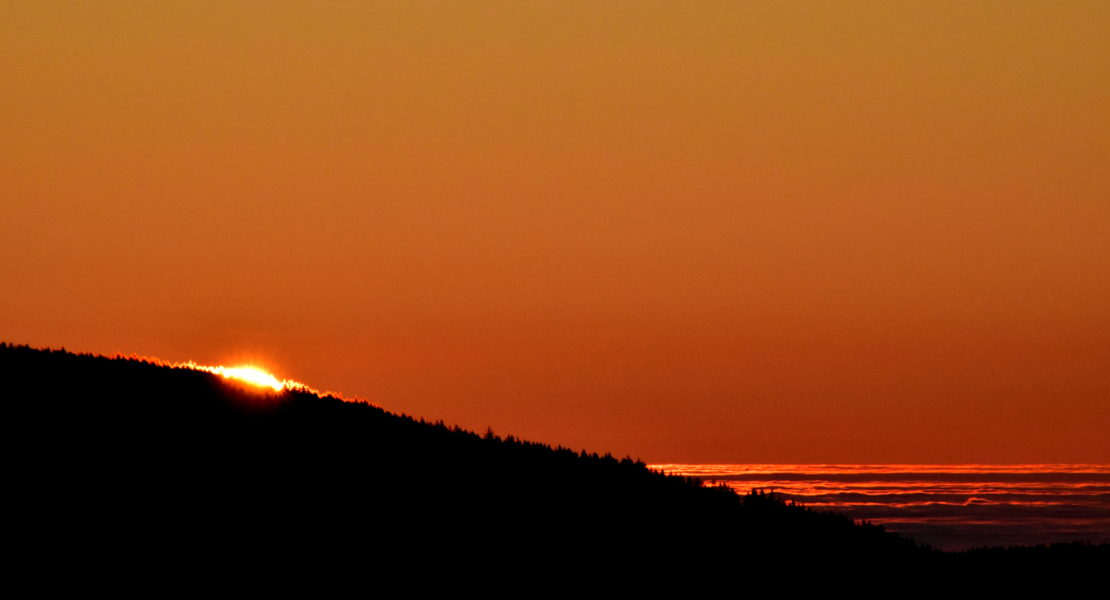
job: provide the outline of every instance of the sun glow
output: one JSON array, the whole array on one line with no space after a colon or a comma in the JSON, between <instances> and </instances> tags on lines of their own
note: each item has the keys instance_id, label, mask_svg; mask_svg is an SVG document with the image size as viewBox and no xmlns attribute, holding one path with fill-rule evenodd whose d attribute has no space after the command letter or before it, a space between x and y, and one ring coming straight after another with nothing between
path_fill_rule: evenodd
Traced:
<instances>
[{"instance_id":1,"label":"sun glow","mask_svg":"<svg viewBox=\"0 0 1110 600\"><path fill-rule=\"evenodd\" d=\"M172 363L173 367L186 368L211 373L232 381L260 388L269 388L276 392L287 390L302 390L320 394L320 392L294 380L286 379L279 379L274 375L264 369L250 365L232 366L234 367L201 365L191 361L183 363Z\"/></svg>"},{"instance_id":2,"label":"sun glow","mask_svg":"<svg viewBox=\"0 0 1110 600\"><path fill-rule=\"evenodd\" d=\"M323 397L327 396L350 402L365 402L365 400L345 397L338 392L317 389L292 379L281 379L263 368L248 363L232 366L200 364L194 361L169 361L149 356L129 355L115 355L119 358L131 359L173 368L201 371L219 376L232 383L258 388L260 393L271 390L276 393L287 391L304 392Z\"/></svg>"},{"instance_id":3,"label":"sun glow","mask_svg":"<svg viewBox=\"0 0 1110 600\"><path fill-rule=\"evenodd\" d=\"M187 361L172 361L148 355L130 354L115 354L112 358L136 361L176 369L185 369L217 375L226 380L228 384L253 389L257 393L245 395L243 399L253 396L263 404L270 404L270 400L285 396L285 392L304 393L345 402L372 404L368 399L344 395L338 391L316 388L296 380L280 378L263 368L249 363L240 363L234 366L214 365L204 365L191 360Z\"/></svg>"},{"instance_id":4,"label":"sun glow","mask_svg":"<svg viewBox=\"0 0 1110 600\"><path fill-rule=\"evenodd\" d=\"M229 379L234 379L254 386L271 388L275 391L281 391L286 388L286 382L278 379L273 375L259 368L250 366L230 367L219 367L212 367L212 372Z\"/></svg>"}]
</instances>

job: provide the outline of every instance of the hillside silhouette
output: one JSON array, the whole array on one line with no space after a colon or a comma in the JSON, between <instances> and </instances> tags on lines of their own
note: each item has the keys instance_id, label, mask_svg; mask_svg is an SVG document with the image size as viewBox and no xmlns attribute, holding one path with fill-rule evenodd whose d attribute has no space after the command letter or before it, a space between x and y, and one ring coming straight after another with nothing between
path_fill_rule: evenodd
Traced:
<instances>
[{"instance_id":1,"label":"hillside silhouette","mask_svg":"<svg viewBox=\"0 0 1110 600\"><path fill-rule=\"evenodd\" d=\"M58 551L143 565L198 556L214 562L256 561L304 567L309 564L414 565L481 573L508 570L546 575L573 572L690 572L705 568L751 569L760 564L941 565L960 558L925 548L880 528L834 514L809 510L761 493L744 496L691 479L655 473L638 461L462 430L303 390L272 391L240 385L209 373L132 359L112 358L1 344L0 359L6 426L17 449L12 488L25 552L54 556ZM964 560L1004 562L1019 554L1040 562L1065 552L1074 561L1105 559L1105 548L1068 546L1065 550L965 552Z\"/></svg>"}]
</instances>

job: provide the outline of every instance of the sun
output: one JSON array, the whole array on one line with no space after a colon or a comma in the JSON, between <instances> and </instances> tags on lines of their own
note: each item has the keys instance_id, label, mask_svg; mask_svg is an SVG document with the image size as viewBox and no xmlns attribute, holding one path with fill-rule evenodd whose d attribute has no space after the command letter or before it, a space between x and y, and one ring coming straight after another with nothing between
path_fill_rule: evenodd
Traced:
<instances>
[{"instance_id":1,"label":"sun","mask_svg":"<svg viewBox=\"0 0 1110 600\"><path fill-rule=\"evenodd\" d=\"M308 392L320 395L325 394L296 380L288 379L281 379L264 369L253 365L223 366L202 365L192 361L172 363L163 363L175 367L202 371L218 375L228 380L258 388L268 388L276 392L281 392L287 390Z\"/></svg>"},{"instance_id":2,"label":"sun","mask_svg":"<svg viewBox=\"0 0 1110 600\"><path fill-rule=\"evenodd\" d=\"M235 380L259 387L267 387L271 388L275 391L280 391L285 389L286 385L284 381L277 379L274 375L259 368L251 366L227 367L221 367L213 368L213 372L226 378Z\"/></svg>"}]
</instances>

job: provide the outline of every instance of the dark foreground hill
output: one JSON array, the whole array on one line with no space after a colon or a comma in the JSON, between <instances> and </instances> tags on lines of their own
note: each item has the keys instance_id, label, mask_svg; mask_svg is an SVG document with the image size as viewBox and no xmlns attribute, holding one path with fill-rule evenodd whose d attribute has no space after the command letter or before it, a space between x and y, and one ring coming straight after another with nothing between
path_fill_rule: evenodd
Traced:
<instances>
[{"instance_id":1,"label":"dark foreground hill","mask_svg":"<svg viewBox=\"0 0 1110 600\"><path fill-rule=\"evenodd\" d=\"M811 511L761 495L741 497L724 488L707 488L692 480L651 472L642 463L425 423L368 405L301 391L272 392L241 386L209 373L143 362L0 345L4 421L15 454L8 486L17 540L25 555L129 569L175 566L204 571L215 565L266 564L295 570L314 565L356 565L372 573L400 566L496 575L511 572L553 578L586 572L665 578L670 574L756 572L760 565L837 564L933 567L953 563L953 557L919 547L911 541L838 515ZM1097 549L1071 547L1071 563L1098 560Z\"/></svg>"}]
</instances>

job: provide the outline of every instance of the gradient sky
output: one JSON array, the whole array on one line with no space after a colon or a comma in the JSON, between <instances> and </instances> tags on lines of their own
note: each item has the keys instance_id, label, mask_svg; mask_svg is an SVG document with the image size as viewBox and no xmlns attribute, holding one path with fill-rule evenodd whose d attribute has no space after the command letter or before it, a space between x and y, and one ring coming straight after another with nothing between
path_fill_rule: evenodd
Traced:
<instances>
[{"instance_id":1,"label":"gradient sky","mask_svg":"<svg viewBox=\"0 0 1110 600\"><path fill-rule=\"evenodd\" d=\"M394 411L655 462L991 462L1110 461L1110 2L782 2L64 2L0 0L0 340L213 364L252 360L309 385L367 399Z\"/></svg>"}]
</instances>

